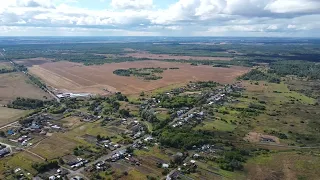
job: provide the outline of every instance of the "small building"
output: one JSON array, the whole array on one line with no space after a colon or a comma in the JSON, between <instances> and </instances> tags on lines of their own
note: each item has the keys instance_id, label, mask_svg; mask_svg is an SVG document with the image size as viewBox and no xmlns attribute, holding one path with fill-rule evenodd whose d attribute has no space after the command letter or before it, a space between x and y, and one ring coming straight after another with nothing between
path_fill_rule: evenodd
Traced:
<instances>
[{"instance_id":1,"label":"small building","mask_svg":"<svg viewBox=\"0 0 320 180\"><path fill-rule=\"evenodd\" d=\"M162 168L169 168L169 164L167 164L163 163L162 166Z\"/></svg>"},{"instance_id":2,"label":"small building","mask_svg":"<svg viewBox=\"0 0 320 180\"><path fill-rule=\"evenodd\" d=\"M0 150L0 157L3 157L11 152L10 151L8 148L4 148Z\"/></svg>"}]
</instances>

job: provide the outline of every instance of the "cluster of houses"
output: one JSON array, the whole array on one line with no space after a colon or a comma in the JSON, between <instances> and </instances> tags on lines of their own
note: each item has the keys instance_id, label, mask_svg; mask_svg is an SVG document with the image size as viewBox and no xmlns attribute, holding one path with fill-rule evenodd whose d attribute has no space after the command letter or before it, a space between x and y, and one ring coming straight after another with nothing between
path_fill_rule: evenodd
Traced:
<instances>
[{"instance_id":1,"label":"cluster of houses","mask_svg":"<svg viewBox=\"0 0 320 180\"><path fill-rule=\"evenodd\" d=\"M171 126L175 128L177 127L181 127L187 124L194 126L194 125L198 124L203 121L205 114L202 110L201 112L194 112L187 115L187 117L182 118L182 117Z\"/></svg>"},{"instance_id":2,"label":"cluster of houses","mask_svg":"<svg viewBox=\"0 0 320 180\"><path fill-rule=\"evenodd\" d=\"M77 157L73 155L68 155L66 156L65 156L62 158L65 164L66 164L72 168L72 169L76 169L81 167L88 163L88 160L82 159L84 158Z\"/></svg>"},{"instance_id":3,"label":"cluster of houses","mask_svg":"<svg viewBox=\"0 0 320 180\"><path fill-rule=\"evenodd\" d=\"M132 148L139 149L143 149L147 150L147 146L146 145L150 143L153 143L155 140L151 135L146 137L142 140L140 140L132 144Z\"/></svg>"},{"instance_id":4,"label":"cluster of houses","mask_svg":"<svg viewBox=\"0 0 320 180\"><path fill-rule=\"evenodd\" d=\"M196 148L196 152L202 153L205 154L211 154L216 153L224 149L222 148L224 147L219 147L215 145L205 144L207 145L204 145L198 148ZM193 158L198 158L201 156L198 154L194 154L195 157Z\"/></svg>"},{"instance_id":5,"label":"cluster of houses","mask_svg":"<svg viewBox=\"0 0 320 180\"><path fill-rule=\"evenodd\" d=\"M50 176L46 179L53 180L59 180L63 178L68 172L66 170L62 169L58 169L56 170L52 170L51 174L50 172L51 176Z\"/></svg>"},{"instance_id":6,"label":"cluster of houses","mask_svg":"<svg viewBox=\"0 0 320 180\"><path fill-rule=\"evenodd\" d=\"M28 135L24 135L18 138L19 139L13 140L11 138L11 141L20 143L22 146L31 146L32 144L33 143L28 143L31 139L32 141L32 138L27 136Z\"/></svg>"},{"instance_id":7,"label":"cluster of houses","mask_svg":"<svg viewBox=\"0 0 320 180\"><path fill-rule=\"evenodd\" d=\"M83 97L81 98L85 97L89 97L93 95L89 93L62 93L55 95L60 99L74 98Z\"/></svg>"},{"instance_id":8,"label":"cluster of houses","mask_svg":"<svg viewBox=\"0 0 320 180\"><path fill-rule=\"evenodd\" d=\"M91 166L90 166L86 168L85 167L85 171L91 172L96 171L104 171L111 167L111 165L103 161L100 161L96 163Z\"/></svg>"},{"instance_id":9,"label":"cluster of houses","mask_svg":"<svg viewBox=\"0 0 320 180\"><path fill-rule=\"evenodd\" d=\"M116 143L110 141L112 140L106 139L108 140L103 140L98 142L98 145L103 146L103 147L112 151L113 151L121 147L122 146Z\"/></svg>"},{"instance_id":10,"label":"cluster of houses","mask_svg":"<svg viewBox=\"0 0 320 180\"><path fill-rule=\"evenodd\" d=\"M21 127L20 131L31 133L38 133L42 135L44 135L48 132L51 131L59 131L63 129L56 121L62 118L56 118L48 114L44 114L40 113L31 116L23 120L22 129Z\"/></svg>"},{"instance_id":11,"label":"cluster of houses","mask_svg":"<svg viewBox=\"0 0 320 180\"><path fill-rule=\"evenodd\" d=\"M129 123L126 119L124 123L124 124L128 125L126 127L127 130L126 134L130 136L134 140L139 138L145 135L146 131L146 129L144 125L140 122L136 120L130 121Z\"/></svg>"},{"instance_id":12,"label":"cluster of houses","mask_svg":"<svg viewBox=\"0 0 320 180\"><path fill-rule=\"evenodd\" d=\"M237 82L237 83L230 85L228 85L223 88L221 88L214 92L210 93L210 97L207 100L208 104L210 105L220 103L226 100L227 96L227 94L234 92L243 90L241 83Z\"/></svg>"},{"instance_id":13,"label":"cluster of houses","mask_svg":"<svg viewBox=\"0 0 320 180\"><path fill-rule=\"evenodd\" d=\"M101 116L98 116L82 112L78 111L79 112L76 112L72 115L77 116L81 118L81 121L88 122L94 122L102 118Z\"/></svg>"},{"instance_id":14,"label":"cluster of houses","mask_svg":"<svg viewBox=\"0 0 320 180\"><path fill-rule=\"evenodd\" d=\"M108 162L115 162L121 159L123 159L129 155L130 154L128 154L126 149L122 149L124 150L120 150L114 153L108 158L105 160Z\"/></svg>"}]
</instances>

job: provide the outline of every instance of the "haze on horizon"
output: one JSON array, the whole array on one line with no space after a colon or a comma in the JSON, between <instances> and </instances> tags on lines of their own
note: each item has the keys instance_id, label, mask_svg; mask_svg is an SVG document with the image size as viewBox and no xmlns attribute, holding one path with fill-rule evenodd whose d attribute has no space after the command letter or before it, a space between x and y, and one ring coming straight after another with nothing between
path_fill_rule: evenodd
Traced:
<instances>
[{"instance_id":1,"label":"haze on horizon","mask_svg":"<svg viewBox=\"0 0 320 180\"><path fill-rule=\"evenodd\" d=\"M0 11L0 36L187 36L226 36L267 37L320 37L320 1L318 0L89 0L7 0L1 2Z\"/></svg>"}]
</instances>

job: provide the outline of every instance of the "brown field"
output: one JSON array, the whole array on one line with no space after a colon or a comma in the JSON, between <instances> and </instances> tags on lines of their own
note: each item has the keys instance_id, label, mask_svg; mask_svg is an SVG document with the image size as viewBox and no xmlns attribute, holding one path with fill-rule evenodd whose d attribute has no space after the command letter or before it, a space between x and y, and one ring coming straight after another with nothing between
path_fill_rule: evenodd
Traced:
<instances>
[{"instance_id":1,"label":"brown field","mask_svg":"<svg viewBox=\"0 0 320 180\"><path fill-rule=\"evenodd\" d=\"M32 98L37 99L43 99L44 101L44 96L50 98L50 95L46 93L39 88L27 81L29 80L21 73L9 73L7 74L0 74L0 104L4 104L5 105L12 101L13 100L18 97Z\"/></svg>"},{"instance_id":2,"label":"brown field","mask_svg":"<svg viewBox=\"0 0 320 180\"><path fill-rule=\"evenodd\" d=\"M201 81L211 80L223 83L231 83L236 80L234 79L248 71L248 68L241 67L221 68L214 68L210 66L192 66L188 64L157 61L138 61L134 62L130 62L106 64L98 66L85 66L80 64L68 62L64 62L46 63L41 65L37 65L30 68L30 72L44 80L48 84L58 89L74 92L88 92L98 94L105 94L104 88L111 92L120 91L126 94L132 94L139 93L142 91L149 91L175 84L187 83L190 81ZM163 68L178 67L178 70L168 70L161 74L162 79L154 81L147 81L134 77L124 77L113 74L113 71L117 69L138 68L144 68L147 67L159 67Z\"/></svg>"},{"instance_id":3,"label":"brown field","mask_svg":"<svg viewBox=\"0 0 320 180\"><path fill-rule=\"evenodd\" d=\"M0 107L0 126L3 126L10 123L15 121L19 118L27 114L28 112L28 111L13 109L8 108L4 107Z\"/></svg>"}]
</instances>

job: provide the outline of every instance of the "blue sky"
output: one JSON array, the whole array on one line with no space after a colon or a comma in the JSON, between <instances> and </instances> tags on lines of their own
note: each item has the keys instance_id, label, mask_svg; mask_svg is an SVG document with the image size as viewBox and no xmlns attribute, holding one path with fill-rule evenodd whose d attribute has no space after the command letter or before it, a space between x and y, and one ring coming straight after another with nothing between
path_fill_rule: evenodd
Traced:
<instances>
[{"instance_id":1,"label":"blue sky","mask_svg":"<svg viewBox=\"0 0 320 180\"><path fill-rule=\"evenodd\" d=\"M320 0L6 0L1 2L0 11L0 36L219 36L278 37L320 37Z\"/></svg>"}]
</instances>

